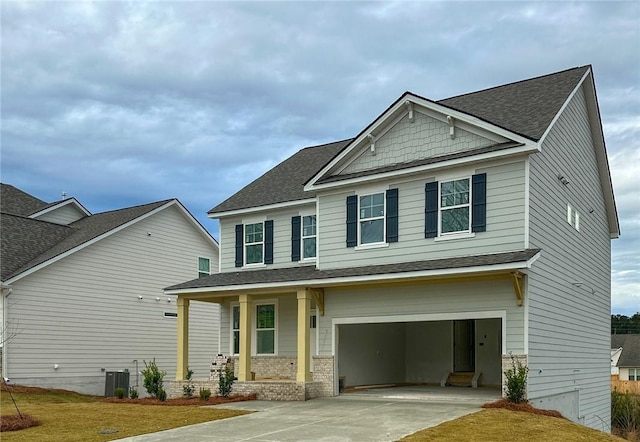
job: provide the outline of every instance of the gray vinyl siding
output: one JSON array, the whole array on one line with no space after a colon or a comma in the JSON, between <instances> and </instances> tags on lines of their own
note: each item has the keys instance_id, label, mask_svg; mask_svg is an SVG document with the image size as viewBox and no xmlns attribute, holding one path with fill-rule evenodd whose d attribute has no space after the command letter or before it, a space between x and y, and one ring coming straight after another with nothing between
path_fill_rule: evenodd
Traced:
<instances>
[{"instance_id":1,"label":"gray vinyl siding","mask_svg":"<svg viewBox=\"0 0 640 442\"><path fill-rule=\"evenodd\" d=\"M312 260L299 263L291 261L291 218L300 215L310 215L315 214L315 205L306 205L308 206L264 212L261 216L253 216L226 218L220 220L220 225L222 272L239 271L235 264L235 225L268 220L273 220L274 224L274 259L273 264L269 264L267 268L277 268L294 266L313 263L315 261ZM250 270L251 266L245 269Z\"/></svg>"},{"instance_id":2,"label":"gray vinyl siding","mask_svg":"<svg viewBox=\"0 0 640 442\"><path fill-rule=\"evenodd\" d=\"M399 210L399 239L397 243L391 243L388 247L364 249L346 248L346 199L347 195L370 193L366 188L355 187L342 193L319 194L318 245L319 262L318 267L324 269L346 267L366 264L370 265L461 256L468 255L471 248L475 254L494 253L524 249L525 191L525 161L521 160L516 162L479 166L472 173L487 173L487 223L486 232L477 232L473 238L468 238L439 241L424 238L425 183L455 174L455 169L445 171L446 175L432 175L419 179L397 183L391 182L387 184L388 188L398 188ZM459 177L469 177L470 173Z\"/></svg>"},{"instance_id":3,"label":"gray vinyl siding","mask_svg":"<svg viewBox=\"0 0 640 442\"><path fill-rule=\"evenodd\" d=\"M162 291L164 287L198 277L198 256L210 258L213 270L218 267L217 249L174 207L169 207L11 284L14 292L7 298L9 322L17 326L18 334L5 346L8 360L5 374L17 383L69 389L91 394L103 394L105 373L101 369L108 371L128 369L131 373L131 386L135 383L135 359L139 369L144 368L144 362L155 358L159 367L167 372L167 379L175 379L176 363L176 318L164 318L163 312L177 312L175 296L165 296ZM190 309L190 366L195 372L194 378L208 379L211 360L218 351L219 310L216 304L193 302ZM144 391L140 377L140 393Z\"/></svg>"},{"instance_id":4,"label":"gray vinyl siding","mask_svg":"<svg viewBox=\"0 0 640 442\"><path fill-rule=\"evenodd\" d=\"M340 174L345 174L375 169L381 167L416 160L436 157L479 148L495 144L496 141L469 132L459 127L455 128L455 137L451 138L449 124L416 111L414 111L414 121L410 123L408 115L403 118L376 141L374 156L368 147L364 149L362 154L344 169Z\"/></svg>"},{"instance_id":5,"label":"gray vinyl siding","mask_svg":"<svg viewBox=\"0 0 640 442\"><path fill-rule=\"evenodd\" d=\"M71 204L66 205L58 208L37 217L36 219L49 222L63 225L67 225L80 219L86 216L83 212L79 211L75 206Z\"/></svg>"},{"instance_id":6,"label":"gray vinyl siding","mask_svg":"<svg viewBox=\"0 0 640 442\"><path fill-rule=\"evenodd\" d=\"M532 398L554 395L579 389L579 415L586 425L607 430L610 419L610 237L583 92L579 90L548 135L542 147L542 152L531 157L530 184L530 246L542 249L541 257L533 266L528 276L529 332L529 394ZM576 231L567 221L567 203L575 207L580 214L580 232ZM570 182L564 186L558 178L559 173ZM583 286L571 284L579 281Z\"/></svg>"},{"instance_id":7,"label":"gray vinyl siding","mask_svg":"<svg viewBox=\"0 0 640 442\"><path fill-rule=\"evenodd\" d=\"M503 280L450 283L436 283L417 285L383 285L364 288L325 288L325 316L318 316L319 355L332 355L332 319L337 318L354 318L399 315L499 311L506 311L506 328L507 346L503 353L521 354L524 350L524 308L517 305L511 280Z\"/></svg>"}]
</instances>

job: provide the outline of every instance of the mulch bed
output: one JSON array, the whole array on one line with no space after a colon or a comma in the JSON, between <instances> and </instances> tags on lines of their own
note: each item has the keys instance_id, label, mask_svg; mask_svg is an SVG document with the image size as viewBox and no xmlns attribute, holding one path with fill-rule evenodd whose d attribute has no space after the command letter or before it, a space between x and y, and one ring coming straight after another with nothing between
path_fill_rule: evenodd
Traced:
<instances>
[{"instance_id":1,"label":"mulch bed","mask_svg":"<svg viewBox=\"0 0 640 442\"><path fill-rule=\"evenodd\" d=\"M561 413L555 410L548 410L538 409L534 407L528 403L513 403L504 398L495 402L489 403L482 405L482 408L502 408L507 409L513 411L517 411L530 413L538 415L548 416L566 419Z\"/></svg>"},{"instance_id":2,"label":"mulch bed","mask_svg":"<svg viewBox=\"0 0 640 442\"><path fill-rule=\"evenodd\" d=\"M245 401L256 400L256 394L251 394L249 395L235 395L227 397L215 396L210 397L207 401L203 401L199 397L185 398L180 398L166 399L164 402L154 398L139 398L135 399L125 398L121 399L114 397L103 398L103 401L110 403L122 403L148 405L193 406L217 405L221 404Z\"/></svg>"},{"instance_id":3,"label":"mulch bed","mask_svg":"<svg viewBox=\"0 0 640 442\"><path fill-rule=\"evenodd\" d=\"M13 393L38 394L54 393L67 394L79 394L72 391L60 389L53 389L37 387L33 387L18 385L11 384L7 385L4 383L0 383L0 391L4 392L9 391Z\"/></svg>"},{"instance_id":4,"label":"mulch bed","mask_svg":"<svg viewBox=\"0 0 640 442\"><path fill-rule=\"evenodd\" d=\"M32 416L23 414L22 418L18 415L8 415L0 416L0 432L15 431L40 425L40 422Z\"/></svg>"}]
</instances>

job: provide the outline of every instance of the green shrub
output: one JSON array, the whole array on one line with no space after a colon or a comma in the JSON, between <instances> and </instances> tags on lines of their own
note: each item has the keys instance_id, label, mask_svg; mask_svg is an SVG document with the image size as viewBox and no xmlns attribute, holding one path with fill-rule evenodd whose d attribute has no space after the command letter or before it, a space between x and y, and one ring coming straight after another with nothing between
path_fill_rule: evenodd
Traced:
<instances>
[{"instance_id":1,"label":"green shrub","mask_svg":"<svg viewBox=\"0 0 640 442\"><path fill-rule=\"evenodd\" d=\"M226 365L224 371L220 371L219 376L219 395L223 397L228 397L232 390L232 386L235 380L234 371Z\"/></svg>"},{"instance_id":2,"label":"green shrub","mask_svg":"<svg viewBox=\"0 0 640 442\"><path fill-rule=\"evenodd\" d=\"M505 393L509 402L516 403L520 403L527 402L526 393L528 367L524 365L510 353L512 367L505 371L504 374L506 378L505 385Z\"/></svg>"},{"instance_id":3,"label":"green shrub","mask_svg":"<svg viewBox=\"0 0 640 442\"><path fill-rule=\"evenodd\" d=\"M129 391L129 397L132 399L136 399L139 397L137 389L133 387L131 387Z\"/></svg>"},{"instance_id":4,"label":"green shrub","mask_svg":"<svg viewBox=\"0 0 640 442\"><path fill-rule=\"evenodd\" d=\"M141 371L143 375L144 379L144 386L148 393L153 397L160 399L158 395L160 391L163 391L163 379L166 374L166 371L160 371L158 368L154 358L150 363L144 362L146 368Z\"/></svg>"},{"instance_id":5,"label":"green shrub","mask_svg":"<svg viewBox=\"0 0 640 442\"><path fill-rule=\"evenodd\" d=\"M119 399L123 399L125 396L125 389L120 387L119 387L115 389L115 396Z\"/></svg>"},{"instance_id":6,"label":"green shrub","mask_svg":"<svg viewBox=\"0 0 640 442\"><path fill-rule=\"evenodd\" d=\"M164 402L167 398L167 394L165 390L163 389L159 389L156 396L157 399Z\"/></svg>"},{"instance_id":7,"label":"green shrub","mask_svg":"<svg viewBox=\"0 0 640 442\"><path fill-rule=\"evenodd\" d=\"M188 398L192 397L195 390L195 387L191 381L194 373L195 372L188 367L187 366L187 370L186 379L187 383L183 385L183 396Z\"/></svg>"},{"instance_id":8,"label":"green shrub","mask_svg":"<svg viewBox=\"0 0 640 442\"><path fill-rule=\"evenodd\" d=\"M199 396L201 400L206 401L210 398L211 394L211 390L207 388L201 387L199 391Z\"/></svg>"},{"instance_id":9,"label":"green shrub","mask_svg":"<svg viewBox=\"0 0 640 442\"><path fill-rule=\"evenodd\" d=\"M640 396L636 396L626 393L621 393L614 390L611 394L611 425L619 431L623 435L640 433Z\"/></svg>"}]
</instances>

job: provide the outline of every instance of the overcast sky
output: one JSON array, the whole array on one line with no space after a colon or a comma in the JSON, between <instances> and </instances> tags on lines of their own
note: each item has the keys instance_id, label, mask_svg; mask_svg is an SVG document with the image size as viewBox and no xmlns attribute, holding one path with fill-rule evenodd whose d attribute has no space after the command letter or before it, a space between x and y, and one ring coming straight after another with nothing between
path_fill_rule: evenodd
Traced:
<instances>
[{"instance_id":1,"label":"overcast sky","mask_svg":"<svg viewBox=\"0 0 640 442\"><path fill-rule=\"evenodd\" d=\"M640 311L640 146L640 2L282 2L1 2L1 66L1 180L48 202L59 200L63 191L96 212L176 197L217 237L217 224L207 218L205 212L302 147L353 137L406 90L435 100L586 64L593 67L623 236L613 242L613 312L627 314Z\"/></svg>"}]
</instances>

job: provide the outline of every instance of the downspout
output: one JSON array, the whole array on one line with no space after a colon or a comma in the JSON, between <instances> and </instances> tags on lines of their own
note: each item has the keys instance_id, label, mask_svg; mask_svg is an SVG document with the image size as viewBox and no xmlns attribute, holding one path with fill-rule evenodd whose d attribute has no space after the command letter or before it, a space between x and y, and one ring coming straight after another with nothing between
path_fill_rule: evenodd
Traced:
<instances>
[{"instance_id":1,"label":"downspout","mask_svg":"<svg viewBox=\"0 0 640 442\"><path fill-rule=\"evenodd\" d=\"M8 340L7 336L7 322L8 314L7 310L8 306L8 302L6 302L6 298L11 294L13 290L11 286L3 283L1 286L2 310L2 362L2 376L4 379L8 379L7 350L7 344Z\"/></svg>"}]
</instances>

